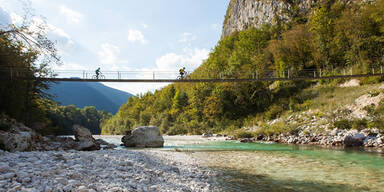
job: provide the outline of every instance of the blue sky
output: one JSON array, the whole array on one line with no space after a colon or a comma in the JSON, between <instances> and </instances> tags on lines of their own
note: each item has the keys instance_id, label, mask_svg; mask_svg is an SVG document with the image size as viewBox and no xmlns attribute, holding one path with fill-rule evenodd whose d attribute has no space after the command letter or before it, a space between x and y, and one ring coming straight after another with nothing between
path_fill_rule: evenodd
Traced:
<instances>
[{"instance_id":1,"label":"blue sky","mask_svg":"<svg viewBox=\"0 0 384 192\"><path fill-rule=\"evenodd\" d=\"M30 5L38 23L43 19L47 24L49 31L48 35L50 39L57 41L64 65L52 67L58 70L95 70L98 66L103 71L176 71L184 65L188 70L192 70L199 66L219 40L224 17L229 0L101 0L30 0ZM29 2L18 0L0 0L0 24L9 22L20 23L21 17L25 15L23 2ZM166 84L131 84L108 84L106 85L136 94L151 91Z\"/></svg>"}]
</instances>

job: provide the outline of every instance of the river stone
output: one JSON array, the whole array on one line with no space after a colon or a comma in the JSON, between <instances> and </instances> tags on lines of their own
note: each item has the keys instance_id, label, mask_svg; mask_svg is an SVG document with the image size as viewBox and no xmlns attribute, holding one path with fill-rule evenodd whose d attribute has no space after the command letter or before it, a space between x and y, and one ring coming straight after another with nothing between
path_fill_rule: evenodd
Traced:
<instances>
[{"instance_id":1,"label":"river stone","mask_svg":"<svg viewBox=\"0 0 384 192\"><path fill-rule=\"evenodd\" d=\"M203 133L202 136L204 138L213 137L213 134L211 133Z\"/></svg>"},{"instance_id":2,"label":"river stone","mask_svg":"<svg viewBox=\"0 0 384 192\"><path fill-rule=\"evenodd\" d=\"M92 137L92 133L89 131L90 130L79 125L73 125L73 129L75 138L76 141L89 140L96 140Z\"/></svg>"},{"instance_id":3,"label":"river stone","mask_svg":"<svg viewBox=\"0 0 384 192\"><path fill-rule=\"evenodd\" d=\"M74 125L73 127L75 138L75 139L77 142L77 146L75 147L77 150L90 151L94 150L98 150L100 149L100 145L93 137L90 131L86 128L82 127L79 125Z\"/></svg>"},{"instance_id":4,"label":"river stone","mask_svg":"<svg viewBox=\"0 0 384 192\"><path fill-rule=\"evenodd\" d=\"M21 123L17 123L16 121L11 119L9 124L10 128L8 131L6 131L0 130L0 149L12 152L21 151L19 152L35 150L33 149L36 147L36 143L37 143L41 140L41 136L40 136L33 130L27 127L23 124Z\"/></svg>"},{"instance_id":5,"label":"river stone","mask_svg":"<svg viewBox=\"0 0 384 192\"><path fill-rule=\"evenodd\" d=\"M363 144L364 139L366 138L365 135L358 133L354 134L356 135L350 136L346 136L344 140L344 145L347 147L351 147L362 146Z\"/></svg>"},{"instance_id":6,"label":"river stone","mask_svg":"<svg viewBox=\"0 0 384 192\"><path fill-rule=\"evenodd\" d=\"M122 141L126 147L163 147L164 143L164 139L161 135L159 127L149 126L147 127L139 127L132 131L131 135L127 135L122 138Z\"/></svg>"}]
</instances>

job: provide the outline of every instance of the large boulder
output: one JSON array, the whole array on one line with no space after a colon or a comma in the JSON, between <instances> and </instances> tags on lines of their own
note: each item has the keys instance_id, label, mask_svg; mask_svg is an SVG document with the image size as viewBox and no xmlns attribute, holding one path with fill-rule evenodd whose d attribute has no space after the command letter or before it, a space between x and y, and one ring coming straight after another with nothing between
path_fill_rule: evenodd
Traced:
<instances>
[{"instance_id":1,"label":"large boulder","mask_svg":"<svg viewBox=\"0 0 384 192\"><path fill-rule=\"evenodd\" d=\"M79 125L74 125L73 128L75 139L76 143L77 141L77 145L75 148L78 150L87 151L98 150L100 149L100 145L92 135L92 133L86 128L82 127Z\"/></svg>"},{"instance_id":2,"label":"large boulder","mask_svg":"<svg viewBox=\"0 0 384 192\"><path fill-rule=\"evenodd\" d=\"M6 118L7 117L2 117L0 121L0 149L12 152L21 151L19 152L26 151L30 151L35 149L37 143L41 141L41 136L31 129L25 126L24 124L16 122L15 120Z\"/></svg>"},{"instance_id":3,"label":"large boulder","mask_svg":"<svg viewBox=\"0 0 384 192\"><path fill-rule=\"evenodd\" d=\"M33 142L33 137L32 132L24 132L26 131L20 132L12 132L14 133L8 132L0 131L0 149L1 149L12 152L21 151L30 151L32 150Z\"/></svg>"},{"instance_id":4,"label":"large boulder","mask_svg":"<svg viewBox=\"0 0 384 192\"><path fill-rule=\"evenodd\" d=\"M139 127L132 131L133 132L129 135L124 136L122 139L124 146L129 147L163 147L164 143L164 140L162 136L158 127L150 126L148 127Z\"/></svg>"},{"instance_id":5,"label":"large boulder","mask_svg":"<svg viewBox=\"0 0 384 192\"><path fill-rule=\"evenodd\" d=\"M363 144L364 139L366 138L365 135L364 135L360 133L357 133L351 136L351 135L346 136L344 140L344 145L347 147L353 147L362 146Z\"/></svg>"}]
</instances>

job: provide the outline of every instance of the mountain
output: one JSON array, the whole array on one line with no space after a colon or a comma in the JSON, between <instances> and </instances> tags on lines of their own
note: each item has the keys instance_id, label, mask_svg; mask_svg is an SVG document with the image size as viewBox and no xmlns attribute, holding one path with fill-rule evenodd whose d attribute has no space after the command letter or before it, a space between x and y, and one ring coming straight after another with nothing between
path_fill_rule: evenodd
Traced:
<instances>
[{"instance_id":1,"label":"mountain","mask_svg":"<svg viewBox=\"0 0 384 192\"><path fill-rule=\"evenodd\" d=\"M58 102L62 105L74 105L78 107L82 108L86 106L95 106L99 110L104 110L115 114L119 109L122 104L126 103L129 97L133 96L132 94L115 89L106 86L100 83L92 82L60 82L51 84L51 88L49 89L48 93L54 96L54 100Z\"/></svg>"}]
</instances>

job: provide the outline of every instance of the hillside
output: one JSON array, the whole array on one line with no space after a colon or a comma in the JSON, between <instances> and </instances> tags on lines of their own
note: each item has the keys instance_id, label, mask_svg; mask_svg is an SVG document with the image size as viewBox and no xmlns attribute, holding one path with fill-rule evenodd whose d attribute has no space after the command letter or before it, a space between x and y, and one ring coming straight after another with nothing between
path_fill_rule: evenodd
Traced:
<instances>
[{"instance_id":1,"label":"hillside","mask_svg":"<svg viewBox=\"0 0 384 192\"><path fill-rule=\"evenodd\" d=\"M54 100L58 102L62 105L74 105L77 107L82 108L86 106L95 106L99 110L104 110L108 112L115 113L119 110L120 106L125 103L132 94L128 93L108 87L100 83L88 82L61 82L59 83L51 84L51 87L48 91L48 93L54 95Z\"/></svg>"},{"instance_id":2,"label":"hillside","mask_svg":"<svg viewBox=\"0 0 384 192\"><path fill-rule=\"evenodd\" d=\"M281 77L289 70L290 74L294 75L305 69L328 71L333 75L342 74L345 69L353 69L354 73L369 73L373 70L379 71L384 61L384 0L370 1L346 1L342 0L326 1L292 0L268 1L250 0L246 1L232 0L229 6L223 28L223 36L206 61L191 74L191 78L218 78L219 73L224 74L226 78L247 78L256 73L261 75L270 70L279 71L275 75ZM342 81L334 80L323 80L316 82L309 81L277 82L211 83L188 84L176 83L155 92L131 98L120 108L119 112L105 123L102 127L102 134L121 134L140 125L155 125L160 127L163 133L170 134L200 134L206 132L234 132L244 127L252 127L275 119L294 110L304 111L309 110L309 104L316 101L318 95L310 94L311 87L318 87L337 86ZM378 83L384 79L378 78L361 79L363 84ZM273 133L275 127L263 126L263 133ZM381 123L377 122L375 126L384 130ZM337 105L340 103L330 103L330 105ZM289 18L284 16L287 11ZM335 125L331 123L330 130Z\"/></svg>"}]
</instances>

